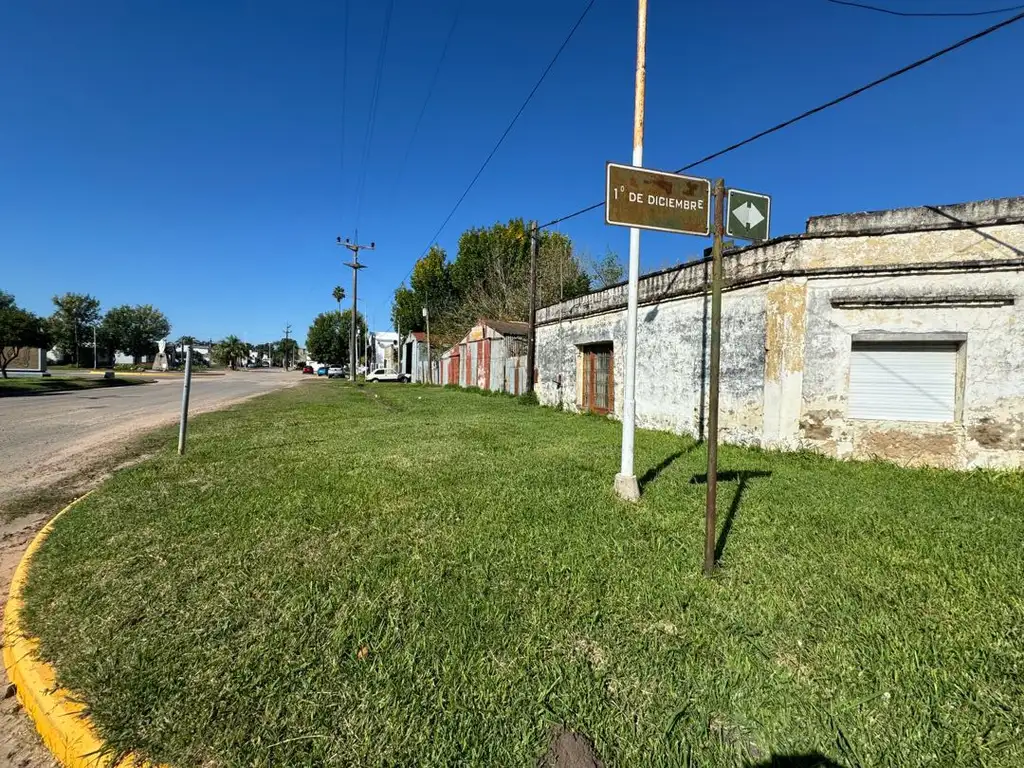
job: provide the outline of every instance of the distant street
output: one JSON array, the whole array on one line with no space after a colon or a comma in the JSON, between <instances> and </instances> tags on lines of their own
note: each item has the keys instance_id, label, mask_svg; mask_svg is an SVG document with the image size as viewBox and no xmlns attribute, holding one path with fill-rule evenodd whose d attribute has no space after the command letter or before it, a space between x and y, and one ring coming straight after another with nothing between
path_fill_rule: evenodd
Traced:
<instances>
[{"instance_id":1,"label":"distant street","mask_svg":"<svg viewBox=\"0 0 1024 768\"><path fill-rule=\"evenodd\" d=\"M5 469L0 475L0 496L18 495L61 480L95 460L116 443L150 428L176 420L180 411L182 380L176 377L159 379L156 383L139 386L5 398L0 399L0 465ZM235 372L220 376L197 376L193 378L190 413L215 409L251 396L298 383L302 378L300 373L272 369Z\"/></svg>"}]
</instances>

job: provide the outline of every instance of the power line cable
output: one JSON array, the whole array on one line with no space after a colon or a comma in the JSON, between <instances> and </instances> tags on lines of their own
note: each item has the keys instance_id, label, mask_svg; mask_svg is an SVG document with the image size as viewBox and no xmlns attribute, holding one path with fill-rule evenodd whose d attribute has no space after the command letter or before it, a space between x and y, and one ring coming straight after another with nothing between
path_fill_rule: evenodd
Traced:
<instances>
[{"instance_id":1,"label":"power line cable","mask_svg":"<svg viewBox=\"0 0 1024 768\"><path fill-rule=\"evenodd\" d=\"M825 0L829 3L872 11L900 17L915 17L919 18L926 17L976 17L1010 12L1024 8L1024 4L996 9L968 12L906 12L845 0Z\"/></svg>"},{"instance_id":2,"label":"power line cable","mask_svg":"<svg viewBox=\"0 0 1024 768\"><path fill-rule=\"evenodd\" d=\"M681 173L740 148L850 99L880 85L926 64L1012 24L1024 19L1023 12L991 26L854 90L745 139L677 169L674 173ZM541 225L541 230L604 206L604 200Z\"/></svg>"},{"instance_id":3,"label":"power line cable","mask_svg":"<svg viewBox=\"0 0 1024 768\"><path fill-rule=\"evenodd\" d=\"M572 27L532 89L470 182L433 236L421 255L420 259L427 253L440 235L486 168L547 76L597 0L589 0L583 11ZM411 267L402 282L412 273Z\"/></svg>"},{"instance_id":4,"label":"power line cable","mask_svg":"<svg viewBox=\"0 0 1024 768\"><path fill-rule=\"evenodd\" d=\"M453 18L450 26L424 100L416 120L400 168L399 183L404 177L408 162L415 140L436 86L461 14L464 0L458 0Z\"/></svg>"},{"instance_id":5,"label":"power line cable","mask_svg":"<svg viewBox=\"0 0 1024 768\"><path fill-rule=\"evenodd\" d=\"M364 142L362 161L357 189L356 220L356 227L358 228L365 185L379 100L379 96L387 46L394 6L394 0L389 0L385 13L384 25L381 38L376 65L376 71L371 101L370 110Z\"/></svg>"},{"instance_id":6,"label":"power line cable","mask_svg":"<svg viewBox=\"0 0 1024 768\"><path fill-rule=\"evenodd\" d=\"M341 105L341 126L340 141L341 145L339 173L343 185L342 198L342 215L344 212L344 206L345 192L348 188L344 175L345 143L346 111L348 45L349 35L349 17L350 5L349 0L345 0L344 9L343 38L342 82Z\"/></svg>"}]
</instances>

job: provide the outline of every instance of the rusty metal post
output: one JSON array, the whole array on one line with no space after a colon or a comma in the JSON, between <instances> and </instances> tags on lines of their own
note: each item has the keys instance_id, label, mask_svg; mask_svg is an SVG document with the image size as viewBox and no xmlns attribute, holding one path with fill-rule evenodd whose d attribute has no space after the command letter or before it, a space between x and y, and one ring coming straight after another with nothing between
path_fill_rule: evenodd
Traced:
<instances>
[{"instance_id":1,"label":"rusty metal post","mask_svg":"<svg viewBox=\"0 0 1024 768\"><path fill-rule=\"evenodd\" d=\"M723 274L722 257L723 243L725 186L722 178L715 180L714 192L715 200L712 258L712 285L710 359L708 409L706 502L704 575L709 577L714 571L717 527L716 514L719 395L721 331L721 298Z\"/></svg>"},{"instance_id":2,"label":"rusty metal post","mask_svg":"<svg viewBox=\"0 0 1024 768\"><path fill-rule=\"evenodd\" d=\"M539 243L537 221L531 221L530 226L530 278L528 342L527 361L526 392L530 393L534 391L534 380L536 345L536 320L537 262Z\"/></svg>"},{"instance_id":3,"label":"rusty metal post","mask_svg":"<svg viewBox=\"0 0 1024 768\"><path fill-rule=\"evenodd\" d=\"M630 237L624 389L622 441L620 471L616 476L614 486L616 493L625 500L634 501L639 500L640 492L634 468L636 350L637 340L638 290L640 263L640 229L631 226ZM632 163L634 167L642 167L644 126L646 67L647 0L638 0L637 58L636 63L633 150Z\"/></svg>"}]
</instances>

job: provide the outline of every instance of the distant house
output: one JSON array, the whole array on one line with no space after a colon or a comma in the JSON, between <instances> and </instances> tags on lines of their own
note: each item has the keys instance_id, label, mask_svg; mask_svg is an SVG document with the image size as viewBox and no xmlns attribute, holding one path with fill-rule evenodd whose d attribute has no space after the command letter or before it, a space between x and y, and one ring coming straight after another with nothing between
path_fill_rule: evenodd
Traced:
<instances>
[{"instance_id":1,"label":"distant house","mask_svg":"<svg viewBox=\"0 0 1024 768\"><path fill-rule=\"evenodd\" d=\"M524 322L493 320L481 318L457 344L443 354L440 375L440 383L520 394L525 390L528 324Z\"/></svg>"},{"instance_id":2,"label":"distant house","mask_svg":"<svg viewBox=\"0 0 1024 768\"><path fill-rule=\"evenodd\" d=\"M426 333L422 332L410 332L402 344L402 349L400 365L400 372L409 376L411 381L416 382L428 381L427 364Z\"/></svg>"}]
</instances>

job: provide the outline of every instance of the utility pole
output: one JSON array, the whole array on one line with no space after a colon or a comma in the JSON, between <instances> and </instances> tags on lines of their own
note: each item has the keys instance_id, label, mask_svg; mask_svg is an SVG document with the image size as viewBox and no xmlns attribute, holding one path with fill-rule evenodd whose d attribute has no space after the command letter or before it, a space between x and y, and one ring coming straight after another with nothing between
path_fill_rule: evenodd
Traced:
<instances>
[{"instance_id":1,"label":"utility pole","mask_svg":"<svg viewBox=\"0 0 1024 768\"><path fill-rule=\"evenodd\" d=\"M93 368L94 370L98 369L98 356L97 335L97 331L95 323L93 329L93 336L94 358L94 364Z\"/></svg>"},{"instance_id":2,"label":"utility pole","mask_svg":"<svg viewBox=\"0 0 1024 768\"><path fill-rule=\"evenodd\" d=\"M427 377L428 383L433 384L432 377L431 355L430 340L429 317L429 313L428 309L425 305L422 309L422 314L425 319L427 355Z\"/></svg>"},{"instance_id":3,"label":"utility pole","mask_svg":"<svg viewBox=\"0 0 1024 768\"><path fill-rule=\"evenodd\" d=\"M722 178L715 180L714 193L715 199L712 259L712 289L708 421L707 454L705 544L704 574L709 577L714 569L716 543L717 463L719 399L721 323L721 298L723 275L722 255L723 243L725 186Z\"/></svg>"},{"instance_id":4,"label":"utility pole","mask_svg":"<svg viewBox=\"0 0 1024 768\"><path fill-rule=\"evenodd\" d=\"M372 240L369 246L352 243L347 237L343 242L339 235L336 239L337 245L345 247L353 253L353 261L345 264L353 269L353 296L350 347L350 379L353 383L356 379L357 356L356 341L357 317L358 313L357 306L358 271L366 266L359 263L359 251L364 250L375 250L375 244Z\"/></svg>"},{"instance_id":5,"label":"utility pole","mask_svg":"<svg viewBox=\"0 0 1024 768\"><path fill-rule=\"evenodd\" d=\"M535 367L536 329L536 303L537 281L536 277L539 243L537 222L533 220L530 224L530 282L528 339L526 385L526 392L533 392L535 383L534 378Z\"/></svg>"},{"instance_id":6,"label":"utility pole","mask_svg":"<svg viewBox=\"0 0 1024 768\"><path fill-rule=\"evenodd\" d=\"M287 373L289 366L288 367L289 358L289 344L288 344L290 332L292 326L289 322L284 329L285 340L282 363L283 368Z\"/></svg>"},{"instance_id":7,"label":"utility pole","mask_svg":"<svg viewBox=\"0 0 1024 768\"><path fill-rule=\"evenodd\" d=\"M639 499L639 487L634 471L635 399L636 360L640 243L640 229L630 226L629 274L628 289L623 419L620 473L615 477L615 491L624 500L635 501ZM647 0L638 0L638 20L633 147L632 166L642 168L644 125L646 64Z\"/></svg>"}]
</instances>

